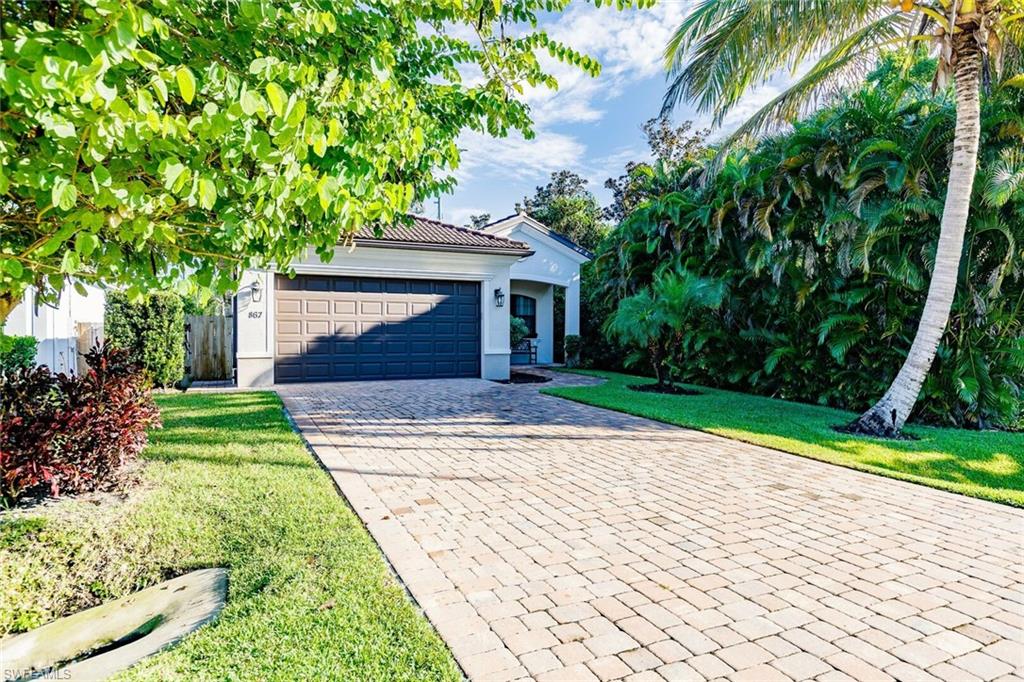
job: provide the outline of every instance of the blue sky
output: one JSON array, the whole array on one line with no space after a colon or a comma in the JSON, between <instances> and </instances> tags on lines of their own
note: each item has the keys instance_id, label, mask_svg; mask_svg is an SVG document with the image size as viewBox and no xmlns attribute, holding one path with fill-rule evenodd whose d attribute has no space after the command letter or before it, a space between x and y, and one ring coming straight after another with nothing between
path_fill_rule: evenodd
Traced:
<instances>
[{"instance_id":1,"label":"blue sky","mask_svg":"<svg viewBox=\"0 0 1024 682\"><path fill-rule=\"evenodd\" d=\"M460 140L464 160L457 174L459 184L453 195L442 196L442 219L464 225L472 214L488 212L495 218L512 213L515 203L546 182L553 171L570 168L589 180L589 187L604 205L610 201L610 193L602 186L606 178L619 175L627 161L647 158L648 152L640 126L645 121L658 115L665 86L662 51L672 32L684 16L691 0L661 0L653 9L616 11L607 7L600 9L584 3L574 3L564 14L550 16L541 26L552 36L600 60L603 73L593 79L575 68L550 61L545 63L561 84L557 91L542 89L525 93L532 112L536 137L528 141L517 135L499 140L476 134L465 134ZM775 95L789 78L784 78L751 92L725 120L723 130L734 127ZM677 122L693 120L696 128L705 127L709 120L684 104L677 108L673 118ZM428 216L437 215L432 201L423 207Z\"/></svg>"}]
</instances>

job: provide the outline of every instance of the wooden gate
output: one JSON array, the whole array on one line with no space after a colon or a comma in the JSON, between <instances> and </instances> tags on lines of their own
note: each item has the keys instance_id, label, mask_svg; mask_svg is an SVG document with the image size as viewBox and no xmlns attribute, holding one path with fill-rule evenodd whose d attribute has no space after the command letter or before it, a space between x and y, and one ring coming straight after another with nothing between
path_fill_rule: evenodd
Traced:
<instances>
[{"instance_id":1,"label":"wooden gate","mask_svg":"<svg viewBox=\"0 0 1024 682\"><path fill-rule=\"evenodd\" d=\"M186 364L190 377L194 380L226 380L232 377L233 361L233 319L228 316L186 316L187 355Z\"/></svg>"}]
</instances>

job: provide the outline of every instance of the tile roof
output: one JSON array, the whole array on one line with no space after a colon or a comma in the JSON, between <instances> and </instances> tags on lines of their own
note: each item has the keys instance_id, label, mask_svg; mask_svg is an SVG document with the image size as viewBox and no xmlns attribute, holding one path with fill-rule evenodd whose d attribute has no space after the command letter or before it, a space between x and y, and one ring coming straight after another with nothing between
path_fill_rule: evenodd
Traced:
<instances>
[{"instance_id":1,"label":"tile roof","mask_svg":"<svg viewBox=\"0 0 1024 682\"><path fill-rule=\"evenodd\" d=\"M438 247L451 247L461 250L485 250L522 251L525 255L532 252L528 244L495 235L445 223L420 216L410 216L411 222L404 224L397 224L381 228L380 232L376 232L372 226L365 226L353 236L357 242L377 242L392 243L396 245L418 245Z\"/></svg>"},{"instance_id":2,"label":"tile roof","mask_svg":"<svg viewBox=\"0 0 1024 682\"><path fill-rule=\"evenodd\" d=\"M524 216L531 219L537 225L542 226L546 234L556 241L590 259L594 258L595 254L589 250L577 244L567 237L555 231L528 215L528 214L517 212L490 222L483 226L486 228L520 216Z\"/></svg>"}]
</instances>

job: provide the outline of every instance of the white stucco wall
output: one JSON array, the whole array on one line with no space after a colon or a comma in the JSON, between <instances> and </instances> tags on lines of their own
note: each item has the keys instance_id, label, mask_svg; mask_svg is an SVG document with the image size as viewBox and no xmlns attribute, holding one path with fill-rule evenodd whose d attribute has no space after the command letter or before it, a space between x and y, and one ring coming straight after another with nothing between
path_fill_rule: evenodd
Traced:
<instances>
[{"instance_id":1,"label":"white stucco wall","mask_svg":"<svg viewBox=\"0 0 1024 682\"><path fill-rule=\"evenodd\" d=\"M37 306L34 290L30 289L22 301L10 314L3 328L5 334L34 336L38 341L36 361L38 365L45 365L58 372L77 372L77 323L103 323L105 295L102 289L86 284L86 295L80 294L71 286L64 290L57 305L53 306L44 304Z\"/></svg>"},{"instance_id":2,"label":"white stucco wall","mask_svg":"<svg viewBox=\"0 0 1024 682\"><path fill-rule=\"evenodd\" d=\"M535 225L529 217L520 214L487 228L488 233L527 243L534 252L533 256L511 265L510 274L513 281L545 283L566 288L565 335L578 335L580 326L580 266L589 260L586 256L559 242L547 234L542 226ZM538 363L553 362L553 355L547 360L541 359L540 344L538 350ZM553 308L550 314L553 326ZM541 323L538 310L538 328ZM561 343L560 339L551 343Z\"/></svg>"},{"instance_id":3,"label":"white stucco wall","mask_svg":"<svg viewBox=\"0 0 1024 682\"><path fill-rule=\"evenodd\" d=\"M361 245L351 249L338 247L330 263L323 263L314 252L292 265L296 273L378 277L441 279L481 282L481 376L490 379L507 379L509 375L510 342L509 333L509 298L510 286L509 267L518 260L516 256L370 247ZM273 384L274 328L274 270L259 271L247 271L243 274L237 298L237 382L239 386L264 386ZM263 292L262 301L253 301L251 286L259 278ZM495 306L494 291L498 287L505 293L505 305L501 309Z\"/></svg>"}]
</instances>

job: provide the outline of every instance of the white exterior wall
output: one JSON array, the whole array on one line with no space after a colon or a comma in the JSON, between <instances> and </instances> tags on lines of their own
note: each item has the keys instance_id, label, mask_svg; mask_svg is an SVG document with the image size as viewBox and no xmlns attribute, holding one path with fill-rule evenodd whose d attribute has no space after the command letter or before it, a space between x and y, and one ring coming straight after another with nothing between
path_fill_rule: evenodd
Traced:
<instances>
[{"instance_id":1,"label":"white exterior wall","mask_svg":"<svg viewBox=\"0 0 1024 682\"><path fill-rule=\"evenodd\" d=\"M537 287L547 284L566 288L565 335L578 335L580 327L580 268L589 258L557 241L545 232L546 228L525 215L518 215L486 228L489 233L527 243L535 254L514 264L510 269L513 286L518 288ZM553 332L553 306L546 305L541 311L541 299L538 297L538 353L537 362L542 364L553 362L554 343L564 343L563 339L551 339ZM552 330L547 333L547 341L542 336L541 327Z\"/></svg>"},{"instance_id":2,"label":"white exterior wall","mask_svg":"<svg viewBox=\"0 0 1024 682\"><path fill-rule=\"evenodd\" d=\"M459 280L481 282L481 371L484 379L508 379L510 352L509 319L510 266L518 260L517 256L371 247L360 244L353 249L338 247L330 263L323 263L315 252L292 265L296 273L352 276ZM237 297L237 383L239 387L265 386L273 384L274 330L274 272L270 270L246 271L243 275ZM263 292L262 301L253 301L251 286L259 278ZM499 287L505 294L505 306L496 308L494 292Z\"/></svg>"},{"instance_id":3,"label":"white exterior wall","mask_svg":"<svg viewBox=\"0 0 1024 682\"><path fill-rule=\"evenodd\" d=\"M23 300L10 314L3 328L5 334L34 336L38 341L36 361L38 365L45 365L58 372L77 372L77 322L103 324L105 295L98 287L86 285L87 295L82 296L72 286L64 290L56 307L44 304L37 306L34 289L28 290Z\"/></svg>"}]
</instances>

